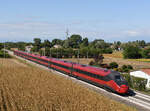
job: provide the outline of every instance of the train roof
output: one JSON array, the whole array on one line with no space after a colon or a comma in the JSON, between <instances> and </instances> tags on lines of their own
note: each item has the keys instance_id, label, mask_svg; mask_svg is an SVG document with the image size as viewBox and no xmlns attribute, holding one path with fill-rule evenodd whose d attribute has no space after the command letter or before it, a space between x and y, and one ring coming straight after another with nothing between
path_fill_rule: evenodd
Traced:
<instances>
[{"instance_id":1,"label":"train roof","mask_svg":"<svg viewBox=\"0 0 150 111\"><path fill-rule=\"evenodd\" d=\"M98 75L105 76L111 73L112 71L105 68L101 68L93 66L86 65L84 64L80 64L73 62L59 59L46 57L47 56L41 56L37 54L34 54L21 51L16 51L19 52L30 55L36 57L41 58L48 61L51 60L55 62L60 63L62 64L71 66L73 64L75 69L76 68L89 72L92 72Z\"/></svg>"}]
</instances>

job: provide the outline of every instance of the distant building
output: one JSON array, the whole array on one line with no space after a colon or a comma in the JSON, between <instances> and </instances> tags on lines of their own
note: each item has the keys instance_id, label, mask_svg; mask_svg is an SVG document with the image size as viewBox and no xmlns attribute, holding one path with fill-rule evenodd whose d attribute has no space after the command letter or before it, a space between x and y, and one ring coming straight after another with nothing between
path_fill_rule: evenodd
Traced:
<instances>
[{"instance_id":1,"label":"distant building","mask_svg":"<svg viewBox=\"0 0 150 111\"><path fill-rule=\"evenodd\" d=\"M143 78L147 80L147 82L146 87L149 88L150 88L150 69L142 69L139 71L130 72L130 75L136 77Z\"/></svg>"},{"instance_id":2,"label":"distant building","mask_svg":"<svg viewBox=\"0 0 150 111\"><path fill-rule=\"evenodd\" d=\"M27 52L31 52L31 49L34 47L31 45L27 46L25 48L26 53Z\"/></svg>"},{"instance_id":3,"label":"distant building","mask_svg":"<svg viewBox=\"0 0 150 111\"><path fill-rule=\"evenodd\" d=\"M60 45L55 45L52 47L57 48L62 48L62 46Z\"/></svg>"}]
</instances>

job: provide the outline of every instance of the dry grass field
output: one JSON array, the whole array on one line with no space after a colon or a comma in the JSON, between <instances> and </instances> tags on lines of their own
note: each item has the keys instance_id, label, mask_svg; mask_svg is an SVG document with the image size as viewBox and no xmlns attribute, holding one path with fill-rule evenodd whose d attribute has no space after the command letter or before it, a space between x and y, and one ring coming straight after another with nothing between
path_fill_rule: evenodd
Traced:
<instances>
[{"instance_id":1,"label":"dry grass field","mask_svg":"<svg viewBox=\"0 0 150 111\"><path fill-rule=\"evenodd\" d=\"M137 70L144 68L150 68L150 62L146 62L146 60L142 59L144 60L140 59L139 60L137 59L128 59L118 58L112 57L104 56L103 64L104 63L108 64L112 62L117 62L120 67L123 65L132 65L136 71ZM89 64L90 61L94 59L83 59L85 58L81 59L83 58L79 59L79 61L79 63L84 64ZM71 58L69 59L63 59L66 60L76 62L78 62L78 60L75 58Z\"/></svg>"},{"instance_id":2,"label":"dry grass field","mask_svg":"<svg viewBox=\"0 0 150 111\"><path fill-rule=\"evenodd\" d=\"M104 63L108 64L112 62L117 62L120 67L123 65L132 65L136 71L137 70L144 68L150 68L150 59L123 59L123 57L122 52L115 52L111 54L103 54L104 58L103 63ZM84 58L86 59L82 58L84 59L79 59L79 61L81 64L89 64L89 62L93 59L88 59ZM76 58L72 58L70 59L64 59L66 60L75 62L79 62L78 61Z\"/></svg>"},{"instance_id":3,"label":"dry grass field","mask_svg":"<svg viewBox=\"0 0 150 111\"><path fill-rule=\"evenodd\" d=\"M105 57L108 58L106 57L119 58L123 58L122 52L120 51L116 51L116 52L111 53L113 54L104 54L104 58Z\"/></svg>"},{"instance_id":4,"label":"dry grass field","mask_svg":"<svg viewBox=\"0 0 150 111\"><path fill-rule=\"evenodd\" d=\"M61 77L43 69L38 68L34 66L29 65L22 63L20 63L20 61L13 59L6 59L4 60L0 59L0 111L136 111L135 109L109 99L97 93L78 84L73 82L69 79Z\"/></svg>"},{"instance_id":5,"label":"dry grass field","mask_svg":"<svg viewBox=\"0 0 150 111\"><path fill-rule=\"evenodd\" d=\"M136 71L137 70L143 68L150 68L150 59L123 59L123 56L121 51L119 52L115 52L111 54L104 54L104 59L105 57L104 62L105 63L117 62L119 65L120 66L125 65L123 64L128 65L132 65Z\"/></svg>"},{"instance_id":6,"label":"dry grass field","mask_svg":"<svg viewBox=\"0 0 150 111\"><path fill-rule=\"evenodd\" d=\"M118 52L115 52L111 54L104 54L105 60L104 58L104 63L116 62L120 65L119 66L125 65L123 64L128 65L132 65L136 71L136 69L146 68L150 68L150 59L123 59L123 56L121 51L116 51Z\"/></svg>"}]
</instances>

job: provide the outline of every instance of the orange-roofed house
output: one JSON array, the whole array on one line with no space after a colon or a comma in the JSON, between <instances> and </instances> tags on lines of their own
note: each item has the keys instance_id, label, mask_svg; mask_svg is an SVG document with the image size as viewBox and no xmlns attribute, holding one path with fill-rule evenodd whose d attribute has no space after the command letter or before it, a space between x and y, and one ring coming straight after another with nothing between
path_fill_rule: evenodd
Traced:
<instances>
[{"instance_id":1,"label":"orange-roofed house","mask_svg":"<svg viewBox=\"0 0 150 111\"><path fill-rule=\"evenodd\" d=\"M142 70L130 72L130 75L136 77L143 78L147 80L147 82L146 87L149 88L150 88L150 69L140 69Z\"/></svg>"}]
</instances>

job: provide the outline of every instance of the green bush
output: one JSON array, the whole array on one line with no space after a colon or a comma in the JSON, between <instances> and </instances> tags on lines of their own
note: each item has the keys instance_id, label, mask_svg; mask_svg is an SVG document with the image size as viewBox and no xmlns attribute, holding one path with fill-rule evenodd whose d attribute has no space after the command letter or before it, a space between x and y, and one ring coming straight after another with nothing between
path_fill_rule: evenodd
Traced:
<instances>
[{"instance_id":1,"label":"green bush","mask_svg":"<svg viewBox=\"0 0 150 111\"><path fill-rule=\"evenodd\" d=\"M110 68L115 69L113 68L118 68L118 64L116 62L112 62L109 64Z\"/></svg>"},{"instance_id":2,"label":"green bush","mask_svg":"<svg viewBox=\"0 0 150 111\"><path fill-rule=\"evenodd\" d=\"M126 65L124 65L121 67L122 71L123 72L129 72L128 66Z\"/></svg>"},{"instance_id":3,"label":"green bush","mask_svg":"<svg viewBox=\"0 0 150 111\"><path fill-rule=\"evenodd\" d=\"M5 52L1 50L0 51L0 58L10 58L11 57L5 50Z\"/></svg>"},{"instance_id":4,"label":"green bush","mask_svg":"<svg viewBox=\"0 0 150 111\"><path fill-rule=\"evenodd\" d=\"M123 65L121 68L121 72L128 72L134 68L130 65Z\"/></svg>"},{"instance_id":5,"label":"green bush","mask_svg":"<svg viewBox=\"0 0 150 111\"><path fill-rule=\"evenodd\" d=\"M128 83L129 87L140 91L145 91L146 90L146 86L145 88L147 81L146 79L145 79L132 76L131 76L128 74L121 74L125 79Z\"/></svg>"},{"instance_id":6,"label":"green bush","mask_svg":"<svg viewBox=\"0 0 150 111\"><path fill-rule=\"evenodd\" d=\"M89 65L94 65L94 61L90 61Z\"/></svg>"},{"instance_id":7,"label":"green bush","mask_svg":"<svg viewBox=\"0 0 150 111\"><path fill-rule=\"evenodd\" d=\"M108 54L112 54L113 51L112 48L105 48L107 49L102 49L102 53Z\"/></svg>"},{"instance_id":8,"label":"green bush","mask_svg":"<svg viewBox=\"0 0 150 111\"><path fill-rule=\"evenodd\" d=\"M127 67L130 71L131 70L134 68L130 65L127 65Z\"/></svg>"}]
</instances>

